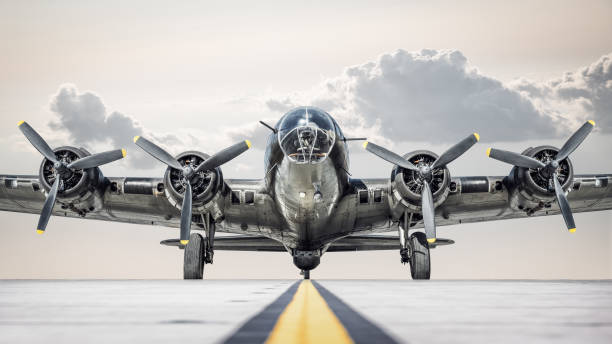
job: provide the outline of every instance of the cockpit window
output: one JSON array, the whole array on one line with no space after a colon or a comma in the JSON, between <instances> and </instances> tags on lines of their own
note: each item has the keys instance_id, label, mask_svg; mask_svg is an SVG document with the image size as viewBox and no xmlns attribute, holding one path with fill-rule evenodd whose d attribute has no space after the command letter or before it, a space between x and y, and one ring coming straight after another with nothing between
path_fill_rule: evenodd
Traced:
<instances>
[{"instance_id":1,"label":"cockpit window","mask_svg":"<svg viewBox=\"0 0 612 344\"><path fill-rule=\"evenodd\" d=\"M279 129L278 134L279 143L283 151L288 158L297 163L317 163L323 161L329 154L335 142L335 127L329 115L322 111L314 108L298 108L285 115L281 120L278 126Z\"/></svg>"}]
</instances>

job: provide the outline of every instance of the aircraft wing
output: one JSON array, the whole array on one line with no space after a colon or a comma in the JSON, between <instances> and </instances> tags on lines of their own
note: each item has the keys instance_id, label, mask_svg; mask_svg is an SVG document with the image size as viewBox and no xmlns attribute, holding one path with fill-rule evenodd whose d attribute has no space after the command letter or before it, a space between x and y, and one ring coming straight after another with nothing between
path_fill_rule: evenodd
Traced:
<instances>
[{"instance_id":1,"label":"aircraft wing","mask_svg":"<svg viewBox=\"0 0 612 344\"><path fill-rule=\"evenodd\" d=\"M162 178L105 177L105 187L102 194L103 204L101 209L83 214L64 207L58 202L53 209L52 215L67 217L150 225L155 225L176 228L180 227L180 211L170 203L164 191ZM224 222L216 227L219 232L235 232L243 234L259 234L261 227L279 226L277 216L270 216L274 212L271 197L261 192L261 180L230 180L225 180L225 186L220 196L224 205L222 213L217 215L224 217ZM0 175L0 210L24 213L40 214L45 200L45 195L37 175ZM34 231L36 223L33 218L31 227ZM196 221L193 230L198 230Z\"/></svg>"},{"instance_id":2,"label":"aircraft wing","mask_svg":"<svg viewBox=\"0 0 612 344\"><path fill-rule=\"evenodd\" d=\"M557 202L552 202L548 208L516 210L510 205L509 191L502 176L472 176L470 177L455 177L451 179L452 188L446 200L435 209L435 220L436 226L440 226L466 223L490 221L538 216L560 215L560 210ZM371 230L381 232L396 229L393 222L399 218L400 214L390 215L393 211L387 199L393 197L389 179L357 179L351 181L354 191L346 197L352 197L357 205L357 212L356 231L366 231ZM599 211L612 209L612 174L599 174L597 175L575 175L567 197L573 213ZM419 215L411 219L410 228L423 228L423 222Z\"/></svg>"},{"instance_id":3,"label":"aircraft wing","mask_svg":"<svg viewBox=\"0 0 612 344\"><path fill-rule=\"evenodd\" d=\"M221 239L217 249L255 250L270 251L286 251L280 243L271 243L267 237L282 241L282 233L274 229L282 228L280 217L276 212L273 199L263 190L262 180L229 179L225 181L226 187L222 195L224 205L222 222L217 225L217 231L262 237L258 239ZM63 209L59 202L53 209L53 215L58 216L179 228L180 224L180 211L169 202L160 184L163 178L106 177L106 187L103 194L103 209L82 215L70 209ZM340 203L339 208L345 216L354 217L355 227L347 230L353 235L336 240L328 247L327 251L343 251L385 249L397 248L397 237L367 236L362 234L397 230L398 215L393 215L389 200L392 195L389 179L351 179L351 190ZM456 177L451 180L455 186L444 203L435 209L436 226L561 214L555 201L548 207L530 213L511 209L509 201L509 191L503 183L504 177L496 176L482 177ZM40 214L45 198L38 177L34 175L0 175L0 210L25 213ZM567 198L574 213L612 209L612 175L576 175ZM418 217L414 217L409 228L423 228L423 221ZM197 223L193 226L194 230L202 229ZM36 224L32 219L32 230Z\"/></svg>"},{"instance_id":4,"label":"aircraft wing","mask_svg":"<svg viewBox=\"0 0 612 344\"><path fill-rule=\"evenodd\" d=\"M450 195L436 213L436 219L440 225L444 225L521 218L532 216L539 216L560 215L560 210L557 202L553 202L550 206L541 209L523 210L514 210L510 207L508 191L503 181L505 177L465 177L457 179L460 190ZM567 197L573 213L599 211L612 209L612 175L576 175Z\"/></svg>"}]
</instances>

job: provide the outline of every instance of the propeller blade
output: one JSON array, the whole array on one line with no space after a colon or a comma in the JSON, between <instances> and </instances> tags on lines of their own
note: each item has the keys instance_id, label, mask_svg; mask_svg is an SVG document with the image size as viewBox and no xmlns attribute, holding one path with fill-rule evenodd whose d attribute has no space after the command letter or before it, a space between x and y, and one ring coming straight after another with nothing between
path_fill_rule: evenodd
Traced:
<instances>
[{"instance_id":1,"label":"propeller blade","mask_svg":"<svg viewBox=\"0 0 612 344\"><path fill-rule=\"evenodd\" d=\"M402 167L406 169L418 171L418 168L413 164L397 154L387 149L373 143L366 141L363 146L366 150L383 159L395 165Z\"/></svg>"},{"instance_id":2,"label":"propeller blade","mask_svg":"<svg viewBox=\"0 0 612 344\"><path fill-rule=\"evenodd\" d=\"M569 156L584 140L592 130L596 122L589 120L582 125L566 142L559 151L555 159L558 162L563 160Z\"/></svg>"},{"instance_id":3,"label":"propeller blade","mask_svg":"<svg viewBox=\"0 0 612 344\"><path fill-rule=\"evenodd\" d=\"M55 181L50 190L46 199L43 207L41 213L37 227L37 234L43 234L45 230L51 215L56 199L60 179L57 175Z\"/></svg>"},{"instance_id":4,"label":"propeller blade","mask_svg":"<svg viewBox=\"0 0 612 344\"><path fill-rule=\"evenodd\" d=\"M560 183L559 182L557 177L557 173L553 173L554 184L555 188L556 196L561 212L569 232L574 233L576 230L576 228L572 212L568 201Z\"/></svg>"},{"instance_id":5,"label":"propeller blade","mask_svg":"<svg viewBox=\"0 0 612 344\"><path fill-rule=\"evenodd\" d=\"M186 184L186 189L184 194L182 207L181 211L180 234L180 243L183 245L187 245L189 241L192 215L192 189L191 185L188 181Z\"/></svg>"},{"instance_id":6,"label":"propeller blade","mask_svg":"<svg viewBox=\"0 0 612 344\"><path fill-rule=\"evenodd\" d=\"M22 121L17 124L19 128L25 136L36 149L48 160L56 164L57 160L54 152L42 137L25 121Z\"/></svg>"},{"instance_id":7,"label":"propeller blade","mask_svg":"<svg viewBox=\"0 0 612 344\"><path fill-rule=\"evenodd\" d=\"M515 166L527 168L531 168L536 169L545 167L545 164L536 159L520 154L508 151L489 148L487 151L487 155L491 158L504 162L508 163Z\"/></svg>"},{"instance_id":8,"label":"propeller blade","mask_svg":"<svg viewBox=\"0 0 612 344\"><path fill-rule=\"evenodd\" d=\"M429 185L426 181L423 185L422 194L422 213L424 225L425 232L427 239L428 243L435 243L436 239L436 230L434 218L434 214L433 196Z\"/></svg>"},{"instance_id":9,"label":"propeller blade","mask_svg":"<svg viewBox=\"0 0 612 344\"><path fill-rule=\"evenodd\" d=\"M474 133L450 148L446 151L433 163L431 167L432 169L445 166L456 159L463 154L469 149L476 143L478 142L480 137L478 133Z\"/></svg>"},{"instance_id":10,"label":"propeller blade","mask_svg":"<svg viewBox=\"0 0 612 344\"><path fill-rule=\"evenodd\" d=\"M182 170L183 168L177 160L162 148L156 145L150 141L144 138L139 136L134 136L134 143L144 150L152 156L163 163L175 169Z\"/></svg>"},{"instance_id":11,"label":"propeller blade","mask_svg":"<svg viewBox=\"0 0 612 344\"><path fill-rule=\"evenodd\" d=\"M114 150L91 155L77 160L69 164L67 167L71 169L85 169L97 167L123 158L126 156L126 149L117 149L119 150Z\"/></svg>"},{"instance_id":12,"label":"propeller blade","mask_svg":"<svg viewBox=\"0 0 612 344\"><path fill-rule=\"evenodd\" d=\"M238 156L247 150L251 147L251 143L248 139L226 148L210 157L210 158L206 160L195 169L194 173L211 170L222 165Z\"/></svg>"}]
</instances>

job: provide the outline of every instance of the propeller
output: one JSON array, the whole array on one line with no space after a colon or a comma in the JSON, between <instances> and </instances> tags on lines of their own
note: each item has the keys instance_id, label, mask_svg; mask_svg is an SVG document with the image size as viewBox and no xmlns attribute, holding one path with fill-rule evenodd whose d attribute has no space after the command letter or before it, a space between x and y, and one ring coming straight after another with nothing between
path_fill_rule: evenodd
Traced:
<instances>
[{"instance_id":1,"label":"propeller","mask_svg":"<svg viewBox=\"0 0 612 344\"><path fill-rule=\"evenodd\" d=\"M421 198L422 213L426 237L429 243L435 243L436 239L436 230L434 217L435 211L433 201L433 196L430 185L433 179L433 175L435 170L444 168L450 163L462 155L477 142L479 141L480 137L477 133L473 133L447 150L441 155L430 165L423 163L416 165L397 154L385 148L366 141L363 145L365 149L381 158L398 166L410 170L415 171L419 180L422 183Z\"/></svg>"},{"instance_id":2,"label":"propeller","mask_svg":"<svg viewBox=\"0 0 612 344\"><path fill-rule=\"evenodd\" d=\"M183 179L185 186L185 191L181 211L180 236L180 244L187 245L189 241L192 213L192 183L195 182L195 177L198 173L212 170L235 158L250 148L252 143L248 140L245 140L228 147L211 156L199 165L194 168L188 165L183 166L171 155L163 149L147 139L137 135L134 139L134 143L155 158L170 167L182 171Z\"/></svg>"},{"instance_id":3,"label":"propeller","mask_svg":"<svg viewBox=\"0 0 612 344\"><path fill-rule=\"evenodd\" d=\"M545 164L537 159L520 154L512 152L490 148L487 149L487 155L491 158L498 160L520 167L536 170L543 176L549 179L549 185L554 186L554 192L568 231L572 233L576 231L576 228L572 212L563 189L559 181L558 172L560 168L560 163L568 157L584 140L592 130L595 125L594 120L588 120L568 139L557 153L556 156Z\"/></svg>"},{"instance_id":4,"label":"propeller","mask_svg":"<svg viewBox=\"0 0 612 344\"><path fill-rule=\"evenodd\" d=\"M41 136L25 121L20 121L17 126L34 147L48 160L53 163L53 172L55 176L55 180L48 194L41 212L37 228L37 233L43 234L50 218L57 196L58 192L63 190L63 181L71 176L77 170L87 169L97 167L121 159L126 156L126 149L113 150L84 157L67 164L66 162L58 159L55 153Z\"/></svg>"}]
</instances>

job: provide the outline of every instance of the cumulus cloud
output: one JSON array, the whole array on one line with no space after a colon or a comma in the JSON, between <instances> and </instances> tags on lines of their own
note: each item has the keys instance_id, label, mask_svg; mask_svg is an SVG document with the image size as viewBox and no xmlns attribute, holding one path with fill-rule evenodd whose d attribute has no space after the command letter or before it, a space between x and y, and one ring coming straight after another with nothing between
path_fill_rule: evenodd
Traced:
<instances>
[{"instance_id":1,"label":"cumulus cloud","mask_svg":"<svg viewBox=\"0 0 612 344\"><path fill-rule=\"evenodd\" d=\"M588 118L597 121L596 131L612 134L612 54L605 55L591 65L566 73L562 77L543 82L521 79L508 83L504 83L479 71L459 50L424 50L416 52L398 51L382 55L373 61L346 68L339 76L327 79L309 90L278 97L263 97L246 101L245 106L266 109L261 111L265 122L274 125L282 113L300 105L314 105L331 113L341 125L346 136L365 136L376 142L391 146L396 142L454 143L473 132L479 132L484 141L516 141L565 138ZM104 143L112 147L132 147L127 163L134 167L147 169L155 165L156 161L133 145L131 138L136 135L144 135L165 146L174 148L172 153L203 146L200 137L206 138L204 151L211 153L239 140L250 138L256 148L265 148L270 134L269 129L254 121L238 127L220 128L213 135L208 131L199 136L192 127L179 135L150 133L130 116L117 112L108 112L101 98L93 92L79 92L74 85L62 85L51 100L50 109L58 118L50 124L53 129L65 130L76 144L85 146ZM175 133L181 128L172 128Z\"/></svg>"},{"instance_id":2,"label":"cumulus cloud","mask_svg":"<svg viewBox=\"0 0 612 344\"><path fill-rule=\"evenodd\" d=\"M580 68L573 72L567 72L560 78L553 79L546 82L536 82L525 79L520 79L511 84L513 88L519 91L529 98L541 112L565 119L576 126L588 119L596 120L598 130L605 133L612 133L612 54L606 54L590 65Z\"/></svg>"},{"instance_id":3,"label":"cumulus cloud","mask_svg":"<svg viewBox=\"0 0 612 344\"><path fill-rule=\"evenodd\" d=\"M456 50L424 50L417 52L398 51L383 55L374 61L346 68L340 76L328 79L309 91L289 97L266 100L269 110L282 112L294 105L306 102L324 109L336 118L349 135L362 135L386 143L401 141L454 142L475 131L479 132L484 141L520 141L530 139L543 139L564 136L579 126L586 114L590 114L602 123L601 131L610 132L611 87L610 56L605 56L597 62L574 73L569 73L562 79L540 84L525 80L508 84L483 74L469 62L461 52Z\"/></svg>"},{"instance_id":4,"label":"cumulus cloud","mask_svg":"<svg viewBox=\"0 0 612 344\"><path fill-rule=\"evenodd\" d=\"M161 145L172 146L192 146L197 139L193 136L188 136L191 142L187 143L175 135L169 134L156 134L146 131L136 120L129 116L116 111L109 114L101 98L92 92L80 92L74 85L66 84L61 86L56 94L51 98L50 109L57 118L49 123L52 129L65 131L69 134L71 142L89 149L93 146L102 144L109 145L104 149L128 148L129 154L129 159L125 159L129 166L142 169L147 169L155 166L156 160L133 145L132 137L139 135L145 135Z\"/></svg>"}]
</instances>

